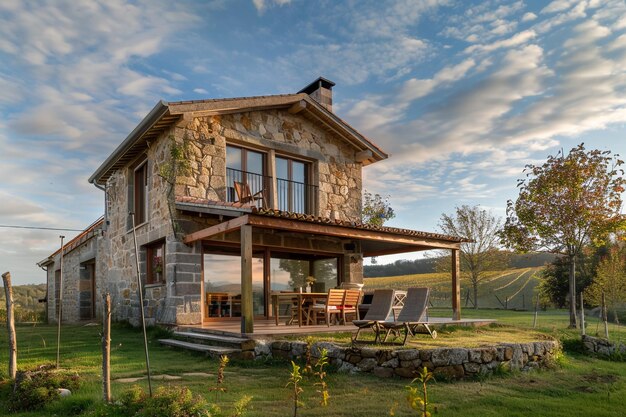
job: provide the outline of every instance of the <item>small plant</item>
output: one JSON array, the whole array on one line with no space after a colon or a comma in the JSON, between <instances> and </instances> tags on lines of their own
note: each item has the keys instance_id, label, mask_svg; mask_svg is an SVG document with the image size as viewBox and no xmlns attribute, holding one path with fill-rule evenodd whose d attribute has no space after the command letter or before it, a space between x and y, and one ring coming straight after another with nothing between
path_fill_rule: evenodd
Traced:
<instances>
[{"instance_id":1,"label":"small plant","mask_svg":"<svg viewBox=\"0 0 626 417\"><path fill-rule=\"evenodd\" d=\"M326 380L326 372L323 368L328 365L328 353L327 349L323 348L320 352L320 356L315 366L316 370L314 375L318 377L319 381L314 384L321 388L317 391L321 396L320 405L324 406L328 406L328 400L330 396L328 390L328 386Z\"/></svg>"},{"instance_id":2,"label":"small plant","mask_svg":"<svg viewBox=\"0 0 626 417\"><path fill-rule=\"evenodd\" d=\"M253 397L248 395L244 395L244 396L237 401L236 401L234 405L235 411L233 415L230 417L239 417L243 416L250 406L250 402L252 401Z\"/></svg>"},{"instance_id":3,"label":"small plant","mask_svg":"<svg viewBox=\"0 0 626 417\"><path fill-rule=\"evenodd\" d=\"M295 363L296 362L291 361L292 369L290 373L290 377L289 381L286 386L287 387L292 386L293 388L291 395L293 399L293 416L297 417L298 413L298 409L304 405L300 399L301 394L303 393L303 389L301 388L300 383L302 379L302 375L300 371L301 367Z\"/></svg>"},{"instance_id":4,"label":"small plant","mask_svg":"<svg viewBox=\"0 0 626 417\"><path fill-rule=\"evenodd\" d=\"M408 391L407 400L411 409L418 411L420 417L430 417L431 413L428 411L429 401L428 403L427 382L434 378L433 373L429 371L425 366L418 374L418 376L411 383L419 382L422 386L415 386L409 385L406 387Z\"/></svg>"},{"instance_id":5,"label":"small plant","mask_svg":"<svg viewBox=\"0 0 626 417\"><path fill-rule=\"evenodd\" d=\"M225 376L224 373L226 367L229 362L229 358L225 355L221 355L219 359L219 364L217 373L216 386L209 388L209 392L214 391L215 393L215 400L217 403L217 398L218 392L225 392L226 388L221 385L224 383Z\"/></svg>"},{"instance_id":6,"label":"small plant","mask_svg":"<svg viewBox=\"0 0 626 417\"><path fill-rule=\"evenodd\" d=\"M302 371L302 374L313 374L312 362L311 357L311 352L314 339L310 335L305 338L306 347L305 354L305 363L304 367Z\"/></svg>"}]
</instances>

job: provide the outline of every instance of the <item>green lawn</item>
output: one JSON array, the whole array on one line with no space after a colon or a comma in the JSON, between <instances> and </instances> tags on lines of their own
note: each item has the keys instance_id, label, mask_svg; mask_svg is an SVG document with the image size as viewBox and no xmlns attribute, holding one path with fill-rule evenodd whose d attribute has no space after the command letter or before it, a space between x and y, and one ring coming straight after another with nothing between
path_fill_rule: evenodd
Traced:
<instances>
[{"instance_id":1,"label":"green lawn","mask_svg":"<svg viewBox=\"0 0 626 417\"><path fill-rule=\"evenodd\" d=\"M605 361L566 351L562 366L555 370L488 378L481 381L446 383L441 381L431 384L430 397L441 416L589 416L619 416L626 406L626 363ZM304 407L300 416L386 416L393 407L397 416L412 415L406 404L405 387L409 381L398 379L382 380L369 375L348 375L331 372L328 377L331 399L329 408L318 407L317 393L312 380L305 379ZM232 403L245 394L254 396L248 416L290 416L289 392L285 387L288 377L288 363L257 363L233 361L227 369L225 384L229 391L219 395L217 403L230 413ZM96 326L63 326L61 360L63 368L78 372L86 383L71 399L64 399L44 411L19 414L25 416L77 415L73 410L96 407L100 400L100 328ZM152 331L150 341L152 373L182 376L182 380L170 382L154 381L154 386L183 384L212 401L216 395L207 391L213 385L217 362L200 355L162 347L156 342L159 331ZM144 375L142 337L139 331L122 326L115 326L112 333L112 379ZM56 326L18 326L19 368L29 368L56 360ZM532 315L528 313L490 310L464 310L464 316L489 317L497 318L504 326L473 330L452 328L444 332L450 340L500 336L497 332L523 333L532 323ZM538 331L563 339L575 338L577 333L565 329L568 315L564 312L541 312ZM7 347L6 332L0 333L0 375L5 381L0 394L4 400L9 387L6 379ZM113 381L114 397L131 384ZM612 334L625 340L626 332L621 327ZM208 372L210 377L182 375L190 372ZM426 337L420 336L414 343L426 346Z\"/></svg>"}]
</instances>

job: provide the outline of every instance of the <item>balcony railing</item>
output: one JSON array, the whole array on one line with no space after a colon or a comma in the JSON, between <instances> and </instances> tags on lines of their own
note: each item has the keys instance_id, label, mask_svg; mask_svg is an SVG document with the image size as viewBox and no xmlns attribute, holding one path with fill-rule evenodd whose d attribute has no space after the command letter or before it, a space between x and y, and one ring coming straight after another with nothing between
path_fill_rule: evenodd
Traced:
<instances>
[{"instance_id":1,"label":"balcony railing","mask_svg":"<svg viewBox=\"0 0 626 417\"><path fill-rule=\"evenodd\" d=\"M255 200L252 204L258 207L273 208L292 212L308 214L314 214L315 203L317 200L318 190L318 186L278 178L275 183L277 199L275 203L275 207L272 207L271 200L271 191L272 177L239 170L231 168L226 168L226 201L231 202L238 202L238 197L234 185L236 181L247 185L252 195L257 195L261 198Z\"/></svg>"}]
</instances>

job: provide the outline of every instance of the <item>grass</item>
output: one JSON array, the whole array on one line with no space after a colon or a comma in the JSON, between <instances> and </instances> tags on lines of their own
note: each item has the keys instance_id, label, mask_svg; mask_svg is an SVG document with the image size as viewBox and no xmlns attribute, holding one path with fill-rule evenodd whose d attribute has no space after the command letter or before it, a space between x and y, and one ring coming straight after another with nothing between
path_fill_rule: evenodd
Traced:
<instances>
[{"instance_id":1,"label":"grass","mask_svg":"<svg viewBox=\"0 0 626 417\"><path fill-rule=\"evenodd\" d=\"M531 415L554 416L617 416L626 404L626 363L606 361L581 355L573 351L566 351L562 366L552 371L514 374L466 382L448 383L436 382L431 385L429 395L441 416L526 416ZM395 406L395 416L412 415L405 401L407 380L397 379L381 380L370 375L349 375L330 372L327 378L331 395L329 408L320 407L313 379L305 378L302 416L385 416ZM291 404L286 386L290 366L285 362L233 362L226 368L224 385L228 391L217 396L219 405L229 414L235 401L245 394L254 396L248 416L289 416ZM62 336L61 365L80 374L85 383L73 396L61 400L43 411L19 414L25 416L79 415L98 406L101 402L100 367L100 328L96 326L64 326ZM207 389L214 385L218 362L200 355L159 346L156 340L162 332L153 328L150 332L150 357L153 375L167 374L181 376L179 381L154 381L153 385L184 385L212 402L217 397ZM445 345L459 343L469 346L475 343L499 341L509 337L521 342L527 337L533 316L527 312L484 310L464 310L464 316L497 318L501 324L478 329L448 328L441 330L439 338L435 342L422 334L412 342L419 347L436 346L440 341ZM145 374L141 332L118 324L112 330L112 385L114 398L131 385L114 380L125 377L139 377ZM56 356L56 326L18 326L19 368L32 368L43 363L54 363ZM568 317L565 311L541 312L535 337L556 337L563 340L577 338L577 332L565 329ZM0 378L6 378L7 348L6 332L0 333ZM10 385L6 380L0 387L0 399L6 398ZM625 328L612 328L615 338L626 339ZM210 377L182 375L191 372L206 372ZM448 310L436 310L436 315L447 314ZM138 384L146 387L145 379Z\"/></svg>"}]
</instances>

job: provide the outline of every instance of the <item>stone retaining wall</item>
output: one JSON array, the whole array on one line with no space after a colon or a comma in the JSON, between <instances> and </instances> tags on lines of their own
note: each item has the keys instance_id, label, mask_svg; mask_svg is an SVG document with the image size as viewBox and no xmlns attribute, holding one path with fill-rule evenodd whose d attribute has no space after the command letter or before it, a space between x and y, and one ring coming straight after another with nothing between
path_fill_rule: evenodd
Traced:
<instances>
[{"instance_id":1,"label":"stone retaining wall","mask_svg":"<svg viewBox=\"0 0 626 417\"><path fill-rule=\"evenodd\" d=\"M587 353L589 353L601 356L608 357L618 354L626 357L626 345L619 343L612 343L606 339L584 335L583 334L582 339L584 348Z\"/></svg>"},{"instance_id":2,"label":"stone retaining wall","mask_svg":"<svg viewBox=\"0 0 626 417\"><path fill-rule=\"evenodd\" d=\"M311 348L311 357L318 358L322 348L327 349L330 362L338 368L340 372L368 372L383 378L396 376L414 379L416 370L426 367L442 379L461 379L491 373L503 365L507 369L524 371L548 366L560 350L558 341L543 341L522 344L506 343L487 347L471 348L403 349L382 349L370 347L342 347L326 342L314 343ZM302 358L305 354L308 345L303 342L277 341L257 341L254 353L257 360L269 357L289 359Z\"/></svg>"}]
</instances>

